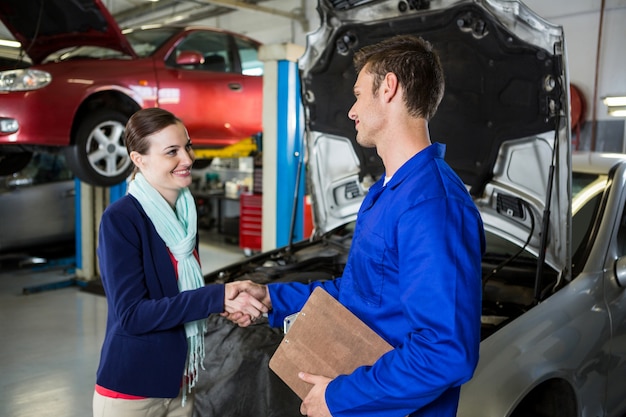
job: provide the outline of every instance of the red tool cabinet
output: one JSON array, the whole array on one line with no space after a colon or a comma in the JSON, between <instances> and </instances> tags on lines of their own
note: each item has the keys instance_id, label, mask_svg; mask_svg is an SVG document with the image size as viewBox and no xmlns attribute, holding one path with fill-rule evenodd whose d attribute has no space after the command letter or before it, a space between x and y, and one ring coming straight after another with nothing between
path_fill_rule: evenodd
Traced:
<instances>
[{"instance_id":1,"label":"red tool cabinet","mask_svg":"<svg viewBox=\"0 0 626 417\"><path fill-rule=\"evenodd\" d=\"M245 251L261 251L262 247L262 194L250 194L242 193L240 196L240 213L239 236L239 246Z\"/></svg>"}]
</instances>

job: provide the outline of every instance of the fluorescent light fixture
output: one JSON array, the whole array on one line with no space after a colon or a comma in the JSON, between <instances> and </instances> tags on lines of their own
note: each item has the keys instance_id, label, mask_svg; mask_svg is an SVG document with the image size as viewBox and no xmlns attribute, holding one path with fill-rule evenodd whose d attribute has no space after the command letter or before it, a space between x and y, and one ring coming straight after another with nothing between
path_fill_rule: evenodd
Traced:
<instances>
[{"instance_id":1,"label":"fluorescent light fixture","mask_svg":"<svg viewBox=\"0 0 626 417\"><path fill-rule=\"evenodd\" d=\"M620 106L626 106L626 95L622 96L608 96L603 98L603 103L609 107Z\"/></svg>"},{"instance_id":2,"label":"fluorescent light fixture","mask_svg":"<svg viewBox=\"0 0 626 417\"><path fill-rule=\"evenodd\" d=\"M182 20L189 17L189 15L177 15L170 18L165 21L167 23L174 23Z\"/></svg>"},{"instance_id":3,"label":"fluorescent light fixture","mask_svg":"<svg viewBox=\"0 0 626 417\"><path fill-rule=\"evenodd\" d=\"M0 46L10 47L15 48L19 48L21 47L21 43L16 41L3 39L0 39Z\"/></svg>"},{"instance_id":4,"label":"fluorescent light fixture","mask_svg":"<svg viewBox=\"0 0 626 417\"><path fill-rule=\"evenodd\" d=\"M626 117L626 105L624 106L615 106L609 107L608 112L608 114L614 117Z\"/></svg>"},{"instance_id":5,"label":"fluorescent light fixture","mask_svg":"<svg viewBox=\"0 0 626 417\"><path fill-rule=\"evenodd\" d=\"M621 96L607 96L602 99L604 104L607 106L608 112L609 115L615 117L626 117L626 94Z\"/></svg>"}]
</instances>

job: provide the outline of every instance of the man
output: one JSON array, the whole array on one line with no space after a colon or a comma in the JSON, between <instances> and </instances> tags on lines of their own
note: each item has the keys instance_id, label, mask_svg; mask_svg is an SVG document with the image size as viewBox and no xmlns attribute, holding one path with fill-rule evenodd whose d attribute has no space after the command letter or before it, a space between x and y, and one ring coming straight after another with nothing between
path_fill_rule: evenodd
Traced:
<instances>
[{"instance_id":1,"label":"man","mask_svg":"<svg viewBox=\"0 0 626 417\"><path fill-rule=\"evenodd\" d=\"M428 42L414 36L397 36L357 51L354 59L358 77L354 86L355 102L348 114L355 123L358 143L366 147L375 147L385 166L385 176L371 187L359 210L350 254L342 277L326 282L270 284L263 286L248 281L239 283L240 291L248 291L270 308L269 321L272 326L280 326L286 316L300 310L315 287L321 286L391 344L395 348L382 356L374 365L357 368L352 374L339 376L332 380L324 376L301 373L300 378L314 386L301 405L301 412L309 416L456 416L460 386L471 378L478 360L481 307L481 257L484 250L484 233L481 218L463 183L444 161L445 146L430 142L428 121L434 115L443 95L444 77L439 59ZM230 315L235 322L244 316Z\"/></svg>"}]
</instances>

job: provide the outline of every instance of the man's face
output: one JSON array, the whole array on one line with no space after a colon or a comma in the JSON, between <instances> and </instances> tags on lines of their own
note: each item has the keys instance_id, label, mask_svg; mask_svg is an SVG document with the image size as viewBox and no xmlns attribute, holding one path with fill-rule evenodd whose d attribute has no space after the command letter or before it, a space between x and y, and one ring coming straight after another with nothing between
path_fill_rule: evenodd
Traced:
<instances>
[{"instance_id":1,"label":"man's face","mask_svg":"<svg viewBox=\"0 0 626 417\"><path fill-rule=\"evenodd\" d=\"M355 121L355 128L357 132L356 140L361 146L368 147L375 147L384 121L383 110L380 93L374 94L373 89L374 76L368 70L370 65L367 65L360 71L353 89L356 100L348 113L348 117Z\"/></svg>"}]
</instances>

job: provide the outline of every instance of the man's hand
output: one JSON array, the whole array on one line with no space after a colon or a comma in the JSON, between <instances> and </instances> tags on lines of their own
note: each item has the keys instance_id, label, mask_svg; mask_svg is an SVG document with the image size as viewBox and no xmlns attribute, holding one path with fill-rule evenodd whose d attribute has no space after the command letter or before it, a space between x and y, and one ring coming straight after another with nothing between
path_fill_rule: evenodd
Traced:
<instances>
[{"instance_id":1,"label":"man's hand","mask_svg":"<svg viewBox=\"0 0 626 417\"><path fill-rule=\"evenodd\" d=\"M237 281L225 284L225 311L222 315L240 326L245 327L251 324L263 314L268 312L271 307L271 301L266 286L255 283L251 281Z\"/></svg>"},{"instance_id":2,"label":"man's hand","mask_svg":"<svg viewBox=\"0 0 626 417\"><path fill-rule=\"evenodd\" d=\"M331 380L331 379L323 376L308 374L301 371L298 375L301 380L313 385L312 389L309 392L301 405L300 410L301 414L311 417L332 417L325 401L325 392L327 387Z\"/></svg>"}]
</instances>

